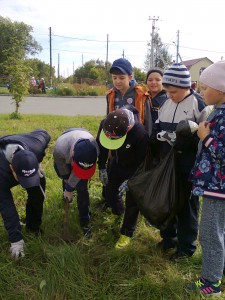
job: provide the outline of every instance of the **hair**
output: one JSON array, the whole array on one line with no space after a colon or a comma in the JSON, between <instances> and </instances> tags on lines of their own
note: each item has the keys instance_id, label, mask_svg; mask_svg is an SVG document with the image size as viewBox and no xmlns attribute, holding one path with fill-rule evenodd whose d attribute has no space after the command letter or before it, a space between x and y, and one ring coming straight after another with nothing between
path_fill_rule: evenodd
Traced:
<instances>
[{"instance_id":1,"label":"hair","mask_svg":"<svg viewBox=\"0 0 225 300\"><path fill-rule=\"evenodd\" d=\"M160 69L154 68L156 69L151 69L147 72L146 79L145 83L147 83L148 78L151 73L159 73L163 78L163 71Z\"/></svg>"}]
</instances>

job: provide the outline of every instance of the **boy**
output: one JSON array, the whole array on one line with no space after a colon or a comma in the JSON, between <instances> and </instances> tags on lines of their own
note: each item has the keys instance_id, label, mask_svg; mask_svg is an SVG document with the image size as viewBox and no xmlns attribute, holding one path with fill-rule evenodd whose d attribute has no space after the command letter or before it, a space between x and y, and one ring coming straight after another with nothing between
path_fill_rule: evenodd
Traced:
<instances>
[{"instance_id":1,"label":"boy","mask_svg":"<svg viewBox=\"0 0 225 300\"><path fill-rule=\"evenodd\" d=\"M71 128L66 131L57 139L53 153L55 170L57 174L62 180L62 182L64 201L72 202L73 198L73 191L77 190L77 201L79 213L80 225L86 238L90 236L90 208L88 188L88 181L95 173L97 157L99 153L97 142L88 130L80 128Z\"/></svg>"},{"instance_id":2,"label":"boy","mask_svg":"<svg viewBox=\"0 0 225 300\"><path fill-rule=\"evenodd\" d=\"M107 159L109 150L111 150L111 154L112 156L108 172L108 183L106 186L106 199L112 209L112 213L115 215L121 215L124 211L122 200L122 195L119 194L119 186L133 175L143 160L145 159L149 138L148 134L143 125L139 123L135 123L133 111L132 113L129 109L122 108L108 114L106 118L100 125L97 137L100 151L98 162L99 169L104 169ZM138 208L135 202L132 198L129 192L127 192L125 201L126 205L122 228L121 229L121 235L115 247L118 249L128 246L134 233L139 212Z\"/></svg>"},{"instance_id":3,"label":"boy","mask_svg":"<svg viewBox=\"0 0 225 300\"><path fill-rule=\"evenodd\" d=\"M50 135L43 129L38 129L28 133L11 135L4 136L0 138L0 210L11 244L10 251L13 259L17 259L24 256L24 242L19 219L13 199L11 188L19 184L26 190L28 196L26 206L26 229L36 234L42 233L40 227L42 222L43 204L45 197L45 190L46 182L44 174L40 168L40 164L44 158L46 149L50 140Z\"/></svg>"},{"instance_id":4,"label":"boy","mask_svg":"<svg viewBox=\"0 0 225 300\"><path fill-rule=\"evenodd\" d=\"M198 281L189 285L188 290L198 290L205 296L219 296L221 293L221 280L224 272L225 254L224 242L225 244L225 150L225 61L218 61L205 69L202 73L199 80L201 85L201 91L206 105L214 105L214 109L208 117L206 121L200 123L197 133L200 139L198 154L196 160L195 165L192 171L193 185L193 195L203 197L199 237L202 249L202 274Z\"/></svg>"},{"instance_id":5,"label":"boy","mask_svg":"<svg viewBox=\"0 0 225 300\"><path fill-rule=\"evenodd\" d=\"M171 256L171 260L175 261L180 258L192 256L196 249L196 240L198 232L198 218L199 202L198 197L191 195L191 184L188 180L191 168L193 167L197 151L198 138L196 133L187 137L177 138L175 146L177 150L176 165L176 169L178 181L178 189L180 205L180 213L169 224L166 229L159 231L162 239L157 246L166 251L177 246L176 252ZM202 112L205 106L201 96L191 89L191 82L190 73L184 65L180 64L174 64L163 74L163 85L169 98L163 104L159 111L159 117L155 124L153 137L162 131L171 132L175 132L179 122L183 120L191 120L199 123L202 116ZM168 153L171 148L171 144L166 141L159 141L160 156L163 157Z\"/></svg>"},{"instance_id":6,"label":"boy","mask_svg":"<svg viewBox=\"0 0 225 300\"><path fill-rule=\"evenodd\" d=\"M106 98L107 102L107 114L113 111L126 105L131 105L135 107L139 113L141 123L145 126L146 130L150 136L152 129L152 123L150 105L149 99L149 95L146 88L132 81L132 75L133 69L131 63L127 60L123 58L119 58L113 62L112 66L109 71L112 76L112 79L114 87L108 91Z\"/></svg>"}]
</instances>

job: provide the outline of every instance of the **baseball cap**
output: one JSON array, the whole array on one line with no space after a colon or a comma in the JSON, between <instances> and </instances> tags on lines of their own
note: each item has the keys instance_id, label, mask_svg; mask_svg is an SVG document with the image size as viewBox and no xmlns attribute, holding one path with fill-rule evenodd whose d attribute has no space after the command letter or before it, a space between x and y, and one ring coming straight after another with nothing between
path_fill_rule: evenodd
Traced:
<instances>
[{"instance_id":1,"label":"baseball cap","mask_svg":"<svg viewBox=\"0 0 225 300\"><path fill-rule=\"evenodd\" d=\"M122 58L115 60L112 65L109 71L111 75L117 68L117 72L119 70L122 74L126 74L131 75L132 73L132 67L131 63L127 60L123 58Z\"/></svg>"},{"instance_id":2,"label":"baseball cap","mask_svg":"<svg viewBox=\"0 0 225 300\"><path fill-rule=\"evenodd\" d=\"M101 131L99 139L102 146L108 149L113 150L117 149L121 147L125 141L127 133L131 126L131 121L127 112L127 110L123 109L118 109L108 114L103 124L103 128Z\"/></svg>"},{"instance_id":3,"label":"baseball cap","mask_svg":"<svg viewBox=\"0 0 225 300\"><path fill-rule=\"evenodd\" d=\"M19 182L23 188L29 188L37 186L41 185L40 184L40 177L38 172L39 166L39 164L36 155L32 152L28 150L20 150L16 152L13 154L12 165L13 169L17 176Z\"/></svg>"},{"instance_id":4,"label":"baseball cap","mask_svg":"<svg viewBox=\"0 0 225 300\"><path fill-rule=\"evenodd\" d=\"M94 139L92 143L89 139L81 139L76 142L76 143L74 147L73 166L73 171L75 176L81 179L87 179L91 178L94 174L96 169L97 151L96 145L94 143Z\"/></svg>"}]
</instances>

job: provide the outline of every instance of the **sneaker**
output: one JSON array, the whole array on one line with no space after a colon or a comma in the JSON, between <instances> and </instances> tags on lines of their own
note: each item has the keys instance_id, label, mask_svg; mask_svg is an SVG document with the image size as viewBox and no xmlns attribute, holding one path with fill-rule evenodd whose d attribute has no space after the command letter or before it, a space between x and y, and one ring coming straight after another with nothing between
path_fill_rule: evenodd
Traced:
<instances>
[{"instance_id":1,"label":"sneaker","mask_svg":"<svg viewBox=\"0 0 225 300\"><path fill-rule=\"evenodd\" d=\"M217 296L221 295L221 282L220 280L216 282L211 282L204 278L205 277L200 277L197 281L186 286L189 291L198 291L205 296Z\"/></svg>"},{"instance_id":2,"label":"sneaker","mask_svg":"<svg viewBox=\"0 0 225 300\"><path fill-rule=\"evenodd\" d=\"M131 237L129 237L125 235L120 235L120 237L116 244L115 243L115 248L117 249L121 249L128 246L129 245L131 241Z\"/></svg>"},{"instance_id":3,"label":"sneaker","mask_svg":"<svg viewBox=\"0 0 225 300\"><path fill-rule=\"evenodd\" d=\"M189 255L181 251L176 251L175 253L171 255L170 260L170 261L175 263L176 262L181 259L188 258L192 256L193 255Z\"/></svg>"}]
</instances>

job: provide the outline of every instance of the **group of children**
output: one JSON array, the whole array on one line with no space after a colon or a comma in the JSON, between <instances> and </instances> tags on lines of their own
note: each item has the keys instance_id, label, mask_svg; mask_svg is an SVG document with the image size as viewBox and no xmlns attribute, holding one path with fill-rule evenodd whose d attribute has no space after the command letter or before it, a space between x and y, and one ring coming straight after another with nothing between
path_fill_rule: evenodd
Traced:
<instances>
[{"instance_id":1,"label":"group of children","mask_svg":"<svg viewBox=\"0 0 225 300\"><path fill-rule=\"evenodd\" d=\"M191 257L196 249L196 243L198 232L199 204L199 197L202 196L202 211L200 225L200 241L202 248L202 274L198 281L187 286L189 290L199 290L205 295L221 295L221 281L223 273L225 260L225 191L225 61L217 62L205 69L200 76L201 95L191 89L191 82L190 73L183 64L174 64L163 73L160 69L153 69L148 72L146 78L147 89L132 80L132 66L128 60L121 58L114 61L110 70L114 87L107 94L107 114L100 124L96 139L88 130L79 128L71 128L67 130L57 139L53 154L55 171L62 180L63 196L65 201L71 202L73 197L73 191L76 190L80 224L85 236L89 236L91 232L90 222L91 218L88 188L88 181L93 175L98 165L100 179L104 187L105 205L110 207L113 215L123 215L123 222L120 231L121 235L115 246L116 249L122 249L130 244L135 230L139 212L138 206L129 191L127 182L134 174L145 158L150 144L155 168L173 147L176 152L176 167L179 199L182 204L179 214L170 221L167 227L159 231L162 239L157 246L164 251L174 248L176 249L170 259L175 262L184 257ZM44 195L45 186L40 184L40 179L44 176L37 166L33 168L34 159L19 167L16 157L19 153L23 158L24 151L36 151L33 147L21 145L21 135L17 142L8 137L9 143L14 144L14 148L10 148L6 142L0 145L5 161L6 173L12 172L11 185L0 189L0 209L11 243L12 256L16 257L24 255L22 235L18 233L19 228L17 215L13 226L1 203L6 190L19 183L27 189L30 207L27 211L27 219L34 213L35 208L32 199L33 195L32 188L39 186ZM175 134L178 126L184 119L197 123L198 129L194 132ZM42 212L43 196L39 201L39 219L34 229L32 223L27 225L32 229L39 230ZM157 138L166 132L176 136L172 143L166 139ZM121 197L125 191L125 206ZM49 141L45 142L45 149ZM24 181L31 181L28 185ZM8 160L10 167L6 166ZM32 180L37 177L36 181Z\"/></svg>"}]
</instances>

